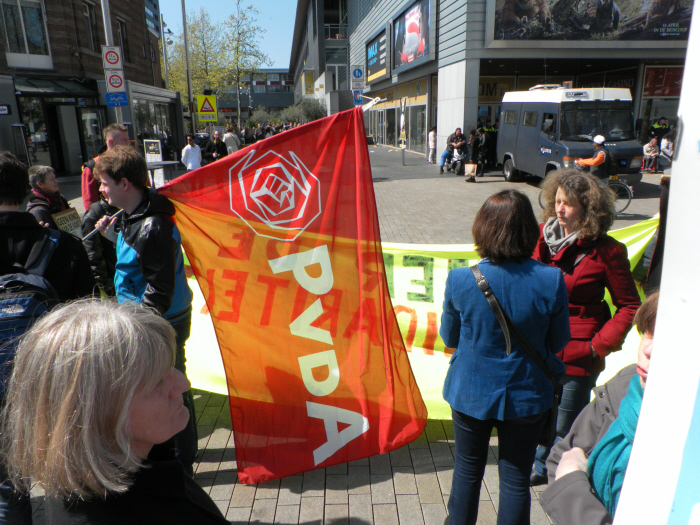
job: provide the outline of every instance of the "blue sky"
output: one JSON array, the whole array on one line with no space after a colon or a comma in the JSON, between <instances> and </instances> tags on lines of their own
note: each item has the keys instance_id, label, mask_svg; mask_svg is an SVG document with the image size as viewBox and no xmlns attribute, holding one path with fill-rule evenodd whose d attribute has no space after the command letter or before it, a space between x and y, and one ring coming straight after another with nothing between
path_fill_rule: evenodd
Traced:
<instances>
[{"instance_id":1,"label":"blue sky","mask_svg":"<svg viewBox=\"0 0 700 525\"><path fill-rule=\"evenodd\" d=\"M279 68L288 68L289 62L297 2L293 0L245 0L244 5L253 5L259 12L257 19L259 26L267 30L260 39L259 44L261 48L273 61L272 67ZM199 11L202 6L209 14L213 22L225 20L233 11L233 3L226 0L185 0L185 5L188 12ZM182 0L160 0L159 4L164 21L171 30L178 33L182 31Z\"/></svg>"}]
</instances>

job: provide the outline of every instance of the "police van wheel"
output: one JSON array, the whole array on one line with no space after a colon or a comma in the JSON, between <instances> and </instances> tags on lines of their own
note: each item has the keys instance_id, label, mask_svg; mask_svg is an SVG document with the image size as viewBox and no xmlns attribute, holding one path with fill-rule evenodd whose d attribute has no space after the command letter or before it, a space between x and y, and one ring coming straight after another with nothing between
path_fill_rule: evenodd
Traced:
<instances>
[{"instance_id":1,"label":"police van wheel","mask_svg":"<svg viewBox=\"0 0 700 525\"><path fill-rule=\"evenodd\" d=\"M503 165L503 171L504 177L507 182L517 182L519 179L519 171L513 167L512 159L508 158L510 159L506 159Z\"/></svg>"}]
</instances>

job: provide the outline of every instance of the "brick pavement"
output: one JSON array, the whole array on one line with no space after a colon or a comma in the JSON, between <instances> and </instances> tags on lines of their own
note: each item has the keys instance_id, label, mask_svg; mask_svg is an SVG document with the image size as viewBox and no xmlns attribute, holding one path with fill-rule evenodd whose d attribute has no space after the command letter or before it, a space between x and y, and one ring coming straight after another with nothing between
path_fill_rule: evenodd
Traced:
<instances>
[{"instance_id":1,"label":"brick pavement","mask_svg":"<svg viewBox=\"0 0 700 525\"><path fill-rule=\"evenodd\" d=\"M451 421L430 421L421 437L398 451L256 485L242 485L237 481L236 457L226 396L199 391L195 396L200 451L195 470L195 479L209 494L232 523L289 524L425 525L442 524L446 522L446 504L450 490L454 460L454 441ZM427 164L422 157L406 154L406 167L401 167L399 151L373 146L370 151L382 238L385 242L432 244L455 244L472 242L470 229L475 213L489 195L503 188L514 187L528 194L538 214L536 179L510 185L494 172L478 180L478 184L465 184L463 178L449 174L439 175L437 166ZM618 219L613 228L623 227L650 217L658 211L658 176L647 175L635 189L635 197L626 214ZM479 524L495 524L498 504L497 437L491 438L490 451L480 497ZM61 191L81 213L79 179L61 179ZM532 491L531 524L548 525L550 521L538 503L539 488ZM33 492L34 523L44 525L43 493L38 489Z\"/></svg>"}]
</instances>

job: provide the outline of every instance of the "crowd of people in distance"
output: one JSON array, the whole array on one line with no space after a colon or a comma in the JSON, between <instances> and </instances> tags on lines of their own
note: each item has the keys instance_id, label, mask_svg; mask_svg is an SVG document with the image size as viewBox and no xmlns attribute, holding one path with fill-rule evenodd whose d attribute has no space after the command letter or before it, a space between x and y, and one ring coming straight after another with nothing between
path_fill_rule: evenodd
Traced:
<instances>
[{"instance_id":1,"label":"crowd of people in distance","mask_svg":"<svg viewBox=\"0 0 700 525\"><path fill-rule=\"evenodd\" d=\"M490 121L486 121L477 128L470 130L468 139L463 133L461 128L457 128L454 133L449 135L446 142L446 147L440 158L440 168L439 173L443 174L445 169L449 172L454 172L455 158L461 161L460 168L466 164L476 165L475 174L467 177L465 182L476 182L475 177L483 177L485 170L494 170L497 164L496 155L496 143L499 123L497 119L495 126L492 126ZM435 163L436 141L436 129L434 126L429 133L429 150L428 163ZM459 175L464 173L455 173Z\"/></svg>"},{"instance_id":2,"label":"crowd of people in distance","mask_svg":"<svg viewBox=\"0 0 700 525\"><path fill-rule=\"evenodd\" d=\"M301 125L300 123L287 123L274 125L260 124L254 128L246 126L242 129L230 124L226 126L223 137L220 130L214 129L211 138L207 138L207 141L203 148L197 143L197 135L201 137L209 137L206 129L200 129L196 135L191 133L186 134L187 145L182 149L181 161L188 171L193 170L216 161L249 145L297 127Z\"/></svg>"},{"instance_id":3,"label":"crowd of people in distance","mask_svg":"<svg viewBox=\"0 0 700 525\"><path fill-rule=\"evenodd\" d=\"M103 130L106 150L85 164L81 177L84 240L59 231L54 217L70 208L51 166L34 166L29 170L9 152L0 152L0 279L20 273L31 274L52 296L48 311L15 337L0 331L0 371L7 375L0 383L0 523L31 523L30 485L37 482L45 488L48 524L228 523L215 504L192 478L198 437L184 351L190 332L193 295L186 281L180 233L173 219L174 204L150 188L145 158L129 145L128 128L113 123ZM600 177L572 168L553 171L542 184L544 207L539 225L528 197L510 188L489 196L476 215L472 230L479 263L448 272L439 334L452 354L442 394L451 407L455 441L455 465L448 507L450 525L475 524L492 429L498 433L498 524L530 524L531 486L548 484L540 499L555 524L612 524L648 375L659 293L647 288L648 299L642 305L624 245L607 234L615 218L614 195ZM190 133L181 159L189 171L218 160L252 143L285 131L285 125L241 129L228 125L224 134L217 129L202 149ZM495 129L488 123L465 136L457 127L440 159L440 173L456 151L479 166L477 177L494 161ZM596 390L595 401L588 403L607 355L618 350L635 323L642 338L637 361ZM429 135L429 162L436 163L435 127ZM561 394L557 415L552 414L554 399ZM612 299L614 314L604 299L607 292ZM28 197L27 211L19 211Z\"/></svg>"}]
</instances>

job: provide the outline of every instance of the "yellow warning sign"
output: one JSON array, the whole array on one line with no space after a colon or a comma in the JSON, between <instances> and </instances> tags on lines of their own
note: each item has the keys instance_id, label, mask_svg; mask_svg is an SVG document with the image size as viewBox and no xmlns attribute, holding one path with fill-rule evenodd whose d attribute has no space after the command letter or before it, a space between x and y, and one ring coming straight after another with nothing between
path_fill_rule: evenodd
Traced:
<instances>
[{"instance_id":1,"label":"yellow warning sign","mask_svg":"<svg viewBox=\"0 0 700 525\"><path fill-rule=\"evenodd\" d=\"M217 122L217 110L216 95L197 95L198 120L202 121Z\"/></svg>"}]
</instances>

